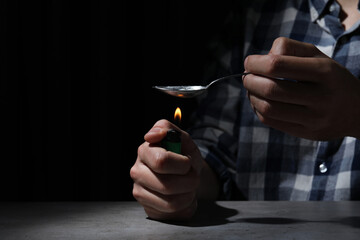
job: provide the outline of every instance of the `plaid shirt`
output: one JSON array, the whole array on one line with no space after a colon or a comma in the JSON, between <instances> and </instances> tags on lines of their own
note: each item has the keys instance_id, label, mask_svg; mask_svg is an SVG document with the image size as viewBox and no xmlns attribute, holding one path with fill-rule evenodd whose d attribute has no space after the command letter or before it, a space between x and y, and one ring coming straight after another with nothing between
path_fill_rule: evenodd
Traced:
<instances>
[{"instance_id":1,"label":"plaid shirt","mask_svg":"<svg viewBox=\"0 0 360 240\"><path fill-rule=\"evenodd\" d=\"M253 200L360 200L360 139L349 137L332 141L315 141L294 137L266 126L261 123L254 113L246 96L246 92L239 79L232 79L211 87L206 97L201 101L194 126L189 132L199 147L205 159L210 166L218 175L222 188L222 198L234 200L244 199ZM293 0L289 1L271 0L269 1L253 1L255 7L247 9L247 14L245 42L240 40L241 33L233 35L231 50L221 55L219 63L230 73L243 72L243 61L246 56L252 54L267 54L275 38L282 36L313 44L326 54L344 66L359 79L360 73L360 22L345 32L339 20L340 7L336 1L324 0ZM222 70L220 74L227 73ZM358 107L354 102L354 107Z\"/></svg>"}]
</instances>

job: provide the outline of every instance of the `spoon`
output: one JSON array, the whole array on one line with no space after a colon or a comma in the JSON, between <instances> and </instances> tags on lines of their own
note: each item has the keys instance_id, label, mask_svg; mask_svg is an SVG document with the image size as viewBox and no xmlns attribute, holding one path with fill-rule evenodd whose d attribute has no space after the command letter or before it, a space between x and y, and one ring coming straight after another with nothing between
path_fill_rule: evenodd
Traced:
<instances>
[{"instance_id":1,"label":"spoon","mask_svg":"<svg viewBox=\"0 0 360 240\"><path fill-rule=\"evenodd\" d=\"M219 82L219 81L235 77L239 77L244 76L251 73L248 72L246 73L235 74L219 78L213 81L207 85L205 86L198 85L180 86L153 86L153 89L154 88L165 93L176 97L185 98L192 98L202 94L206 92L209 87L215 83Z\"/></svg>"}]
</instances>

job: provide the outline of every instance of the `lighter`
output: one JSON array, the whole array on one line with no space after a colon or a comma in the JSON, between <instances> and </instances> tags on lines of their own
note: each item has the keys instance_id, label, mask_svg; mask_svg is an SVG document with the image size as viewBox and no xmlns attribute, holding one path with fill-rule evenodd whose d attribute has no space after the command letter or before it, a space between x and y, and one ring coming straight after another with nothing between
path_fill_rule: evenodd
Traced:
<instances>
[{"instance_id":1,"label":"lighter","mask_svg":"<svg viewBox=\"0 0 360 240\"><path fill-rule=\"evenodd\" d=\"M173 129L169 129L171 130L168 130L166 137L163 139L161 143L162 147L169 151L171 151L175 153L181 154L181 133L178 131Z\"/></svg>"}]
</instances>

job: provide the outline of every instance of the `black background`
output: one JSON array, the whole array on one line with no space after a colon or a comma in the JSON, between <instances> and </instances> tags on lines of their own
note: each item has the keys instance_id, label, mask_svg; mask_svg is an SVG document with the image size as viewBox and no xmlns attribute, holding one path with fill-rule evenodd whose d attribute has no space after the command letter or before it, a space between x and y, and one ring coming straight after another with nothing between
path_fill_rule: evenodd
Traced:
<instances>
[{"instance_id":1,"label":"black background","mask_svg":"<svg viewBox=\"0 0 360 240\"><path fill-rule=\"evenodd\" d=\"M223 22L233 3L229 0L205 2L180 0L166 1L80 1L60 0L30 1L2 0L0 8L0 42L1 46L0 83L1 124L0 131L0 200L52 201L67 200L132 200L132 182L128 173L136 158L137 148L143 141L143 136L158 119L165 118L171 120L176 107L181 106L184 118L182 124L185 129L196 102L192 100L181 100L166 96L152 89L152 85L181 84L200 84L203 80L203 71L209 59L207 48L208 42L221 32Z\"/></svg>"}]
</instances>

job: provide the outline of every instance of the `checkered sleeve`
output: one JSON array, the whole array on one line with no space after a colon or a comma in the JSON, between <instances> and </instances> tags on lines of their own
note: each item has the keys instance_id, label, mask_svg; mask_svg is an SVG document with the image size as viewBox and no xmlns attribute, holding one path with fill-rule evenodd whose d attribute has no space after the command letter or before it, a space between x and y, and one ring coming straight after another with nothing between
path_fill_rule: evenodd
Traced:
<instances>
[{"instance_id":1,"label":"checkered sleeve","mask_svg":"<svg viewBox=\"0 0 360 240\"><path fill-rule=\"evenodd\" d=\"M230 84L221 84L211 89L209 93L202 102L198 112L196 114L196 121L194 125L190 130L190 134L198 146L205 160L217 175L222 189L220 199L238 199L239 194L234 181L233 177L236 170L237 144L238 139L237 132L238 127L235 124L235 119L237 115L233 113L239 111L239 97L236 96L240 94L239 79L232 79Z\"/></svg>"}]
</instances>

